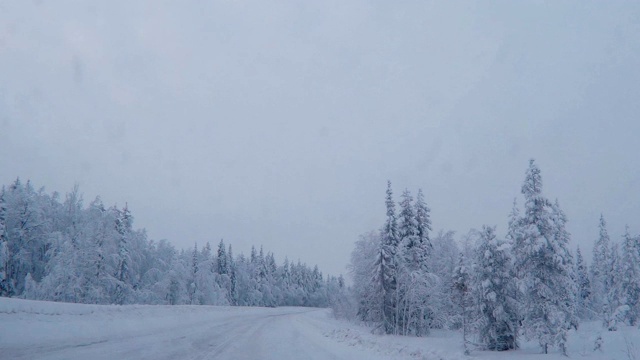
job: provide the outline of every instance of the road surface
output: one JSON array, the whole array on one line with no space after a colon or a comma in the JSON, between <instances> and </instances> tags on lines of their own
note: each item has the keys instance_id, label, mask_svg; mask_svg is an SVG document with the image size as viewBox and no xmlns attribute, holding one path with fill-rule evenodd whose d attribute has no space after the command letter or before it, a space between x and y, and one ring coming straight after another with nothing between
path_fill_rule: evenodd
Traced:
<instances>
[{"instance_id":1,"label":"road surface","mask_svg":"<svg viewBox=\"0 0 640 360\"><path fill-rule=\"evenodd\" d=\"M150 359L154 360L165 359L197 360L212 359L372 359L381 358L381 354L344 344L324 335L330 320L326 309L292 308L265 308L199 307L195 306L177 307L161 306L113 307L86 306L77 312L72 306L83 306L65 304L71 311L55 309L58 304L46 303L51 309L30 308L23 311L0 313L0 359Z\"/></svg>"}]
</instances>

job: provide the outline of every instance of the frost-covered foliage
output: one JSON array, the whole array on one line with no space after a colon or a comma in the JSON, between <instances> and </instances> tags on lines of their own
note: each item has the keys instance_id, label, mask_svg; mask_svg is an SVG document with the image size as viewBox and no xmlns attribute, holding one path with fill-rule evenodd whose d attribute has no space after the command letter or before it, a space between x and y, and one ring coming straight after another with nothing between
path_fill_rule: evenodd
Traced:
<instances>
[{"instance_id":1,"label":"frost-covered foliage","mask_svg":"<svg viewBox=\"0 0 640 360\"><path fill-rule=\"evenodd\" d=\"M577 290L576 303L576 312L579 317L583 319L591 319L593 314L590 308L590 306L592 295L591 284L588 273L587 267L579 247L577 247L576 253L575 278Z\"/></svg>"},{"instance_id":2,"label":"frost-covered foliage","mask_svg":"<svg viewBox=\"0 0 640 360\"><path fill-rule=\"evenodd\" d=\"M388 334L414 335L419 336L426 335L433 324L436 311L434 296L440 283L436 275L429 272L429 258L433 249L429 235L431 224L429 216L430 211L420 190L415 203L410 191L404 190L400 204L400 213L396 215L392 189L389 181L386 193L386 222L378 233L373 232L361 237L352 253L350 271L354 281L353 291L354 301L357 307L356 313L358 319L372 325L375 329Z\"/></svg>"},{"instance_id":3,"label":"frost-covered foliage","mask_svg":"<svg viewBox=\"0 0 640 360\"><path fill-rule=\"evenodd\" d=\"M574 307L575 299L575 283L573 279L573 260L568 248L569 235L565 229L566 217L557 203L553 204L542 195L542 180L539 169L531 159L522 189L525 200L525 212L514 224L515 230L514 253L515 265L519 272L520 304L520 313L524 333L527 338L537 340L545 353L552 347L557 346L565 353L567 332L571 326L577 326Z\"/></svg>"},{"instance_id":4,"label":"frost-covered foliage","mask_svg":"<svg viewBox=\"0 0 640 360\"><path fill-rule=\"evenodd\" d=\"M593 255L590 270L590 275L591 287L594 294L591 298L590 305L592 310L601 317L605 316L604 310L608 305L608 295L611 289L611 285L609 282L609 277L611 258L610 240L606 226L606 222L602 214L599 223L599 236L593 247ZM596 295L605 295L603 296L594 296Z\"/></svg>"},{"instance_id":5,"label":"frost-covered foliage","mask_svg":"<svg viewBox=\"0 0 640 360\"><path fill-rule=\"evenodd\" d=\"M620 273L621 269L621 258L619 254L619 248L618 243L612 241L610 249L610 257L607 265L606 280L606 288L609 290L604 294L606 297L606 301L603 310L603 325L610 331L616 331L618 323L623 320L624 312L626 312L626 308L622 302L623 298Z\"/></svg>"},{"instance_id":6,"label":"frost-covered foliage","mask_svg":"<svg viewBox=\"0 0 640 360\"><path fill-rule=\"evenodd\" d=\"M476 257L476 269L475 290L478 301L480 317L478 333L481 342L490 350L508 350L517 348L517 337L518 323L517 305L515 296L516 286L512 271L511 247L508 242L498 239L495 234L495 228L484 226L481 233L481 238Z\"/></svg>"},{"instance_id":7,"label":"frost-covered foliage","mask_svg":"<svg viewBox=\"0 0 640 360\"><path fill-rule=\"evenodd\" d=\"M398 314L399 309L398 304L398 269L400 257L399 256L399 243L400 237L398 231L394 200L390 182L388 182L386 202L387 216L386 222L382 231L381 242L374 265L373 282L379 282L383 293L382 309L383 321L383 328L386 334L393 334L397 332L399 319Z\"/></svg>"},{"instance_id":8,"label":"frost-covered foliage","mask_svg":"<svg viewBox=\"0 0 640 360\"><path fill-rule=\"evenodd\" d=\"M10 296L13 292L13 285L12 280L9 276L10 270L9 252L8 243L5 233L6 212L7 210L5 203L5 190L4 186L0 192L0 296Z\"/></svg>"},{"instance_id":9,"label":"frost-covered foliage","mask_svg":"<svg viewBox=\"0 0 640 360\"><path fill-rule=\"evenodd\" d=\"M594 248L594 260L589 271L579 248L575 260L568 246L572 238L566 229L567 218L558 201L552 202L543 196L540 170L532 159L521 189L524 199L524 209L519 209L515 200L508 221L506 235L502 238L497 236L494 227L484 226L481 232L472 230L457 243L453 232L439 231L436 236L431 236L430 211L420 190L415 201L408 190L404 191L398 203L394 202L389 182L386 196L386 221L380 230L361 237L352 253L350 270L354 283L351 294L356 309L350 312L360 320L385 333L424 336L435 328L458 329L475 333L477 342L473 343L465 337L465 343L496 351L517 348L520 337L538 341L544 353L555 347L565 354L568 330L579 327L579 320L602 316L605 326L613 331L620 322L636 324L640 311L640 264L640 237L626 236L622 256L618 255L617 244L611 243L606 231L604 216L600 220L600 237ZM396 216L395 205L401 209Z\"/></svg>"},{"instance_id":10,"label":"frost-covered foliage","mask_svg":"<svg viewBox=\"0 0 640 360\"><path fill-rule=\"evenodd\" d=\"M437 280L435 290L431 295L434 299L434 305L437 310L434 315L433 324L433 328L446 329L455 328L459 328L460 324L457 320L458 308L453 302L449 292L453 286L453 274L459 258L460 250L454 238L455 233L452 231L439 231L437 235L433 238L433 252L427 262L429 268L433 269L432 274Z\"/></svg>"},{"instance_id":11,"label":"frost-covered foliage","mask_svg":"<svg viewBox=\"0 0 640 360\"><path fill-rule=\"evenodd\" d=\"M639 238L630 235L628 225L623 238L623 251L620 265L619 278L621 295L620 303L626 306L624 321L630 325L635 326L638 324L640 313L640 253Z\"/></svg>"},{"instance_id":12,"label":"frost-covered foliage","mask_svg":"<svg viewBox=\"0 0 640 360\"><path fill-rule=\"evenodd\" d=\"M105 207L99 197L85 207L77 186L61 201L57 192L50 195L41 190L35 191L30 182L22 183L19 179L0 192L0 296L94 304L186 304L274 306L283 305L312 306L327 306L345 297L346 289L335 276L324 278L321 272L302 263L277 265L273 253L252 252L251 261L247 261L242 254L236 259L221 240L215 255L209 243L199 250L197 246L188 251L178 251L165 240L157 242L148 239L145 231L133 228L133 216L127 205L123 208Z\"/></svg>"},{"instance_id":13,"label":"frost-covered foliage","mask_svg":"<svg viewBox=\"0 0 640 360\"><path fill-rule=\"evenodd\" d=\"M468 262L463 253L460 253L458 264L454 269L453 278L453 284L451 292L453 303L457 305L459 309L459 316L463 334L463 345L465 354L469 355L470 351L468 344L468 334L470 329L470 325L473 323L475 308L474 309L473 288L471 270Z\"/></svg>"}]
</instances>

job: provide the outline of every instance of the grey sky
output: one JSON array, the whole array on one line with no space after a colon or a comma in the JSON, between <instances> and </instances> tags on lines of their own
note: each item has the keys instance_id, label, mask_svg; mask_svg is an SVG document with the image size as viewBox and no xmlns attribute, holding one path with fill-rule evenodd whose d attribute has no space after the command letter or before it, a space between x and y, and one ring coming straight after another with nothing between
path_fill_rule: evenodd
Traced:
<instances>
[{"instance_id":1,"label":"grey sky","mask_svg":"<svg viewBox=\"0 0 640 360\"><path fill-rule=\"evenodd\" d=\"M597 219L604 212L614 239L621 235L627 222L634 233L640 232L640 160L638 149L640 123L640 2L531 1L527 2L324 1L320 2L203 1L160 2L0 1L0 182L7 185L18 175L50 190L69 191L77 181L88 202L99 194L107 204L129 204L138 226L147 228L151 239L167 238L181 248L223 238L245 253L253 243L275 252L279 262L285 256L318 265L328 273L342 273L357 235L378 227L384 220L384 191L389 178L398 196L404 188L423 188L436 229L452 229L461 234L485 224L495 224L503 235L513 198L518 196L529 158L535 158L542 169L546 196L558 199L568 216L574 242L590 248L597 234Z\"/></svg>"}]
</instances>

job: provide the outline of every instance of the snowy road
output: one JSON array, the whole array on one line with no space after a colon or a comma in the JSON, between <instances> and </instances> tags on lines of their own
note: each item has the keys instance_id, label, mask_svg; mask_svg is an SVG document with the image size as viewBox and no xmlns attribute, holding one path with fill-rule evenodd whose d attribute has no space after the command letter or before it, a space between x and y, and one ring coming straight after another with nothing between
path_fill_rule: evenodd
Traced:
<instances>
[{"instance_id":1,"label":"snowy road","mask_svg":"<svg viewBox=\"0 0 640 360\"><path fill-rule=\"evenodd\" d=\"M63 359L67 360L120 359L148 359L152 360L175 359L185 360L208 359L256 359L348 359L466 360L470 359L489 360L525 359L530 360L555 360L568 359L557 351L542 355L536 341L521 341L521 350L504 352L473 351L471 358L462 354L460 332L434 330L427 338L371 335L370 329L332 318L327 309L291 308L265 308L190 306L106 306L71 304L0 298L0 360L14 360ZM581 324L579 332L569 332L569 357L597 360L640 359L640 331L634 326L621 326L617 332L603 331L599 321ZM594 351L594 341L601 336L602 349Z\"/></svg>"},{"instance_id":2,"label":"snowy road","mask_svg":"<svg viewBox=\"0 0 640 360\"><path fill-rule=\"evenodd\" d=\"M128 306L122 307L48 303L9 299L0 299L0 359L7 359L246 359L372 359L381 358L381 354L340 343L324 335L331 325L326 310L302 308L246 308L191 306Z\"/></svg>"}]
</instances>

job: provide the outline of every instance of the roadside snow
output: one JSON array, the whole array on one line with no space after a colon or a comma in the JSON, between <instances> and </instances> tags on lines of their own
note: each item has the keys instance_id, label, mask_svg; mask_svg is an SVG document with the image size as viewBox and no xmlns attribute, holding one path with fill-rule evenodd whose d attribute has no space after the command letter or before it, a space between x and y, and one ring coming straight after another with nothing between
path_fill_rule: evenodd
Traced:
<instances>
[{"instance_id":1,"label":"roadside snow","mask_svg":"<svg viewBox=\"0 0 640 360\"><path fill-rule=\"evenodd\" d=\"M555 351L547 355L541 354L536 342L522 342L520 350L503 352L473 351L470 356L464 356L461 350L461 337L459 333L448 331L433 331L430 336L421 338L375 335L368 328L333 318L329 310L302 308L262 308L195 306L110 306L71 304L0 298L0 359L255 359L373 359L452 360L474 359L489 360L524 359L537 360L558 360L567 358ZM622 327L616 332L603 331L598 322L581 324L579 331L569 333L569 357L575 359L613 360L640 359L640 331L633 327ZM599 341L602 349L594 349Z\"/></svg>"}]
</instances>

